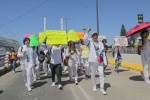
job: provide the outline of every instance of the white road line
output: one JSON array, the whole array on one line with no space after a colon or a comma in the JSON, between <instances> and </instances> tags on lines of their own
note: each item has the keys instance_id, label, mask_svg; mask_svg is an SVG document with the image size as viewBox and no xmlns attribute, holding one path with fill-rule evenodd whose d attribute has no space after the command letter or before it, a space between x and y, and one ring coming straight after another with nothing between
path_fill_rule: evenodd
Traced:
<instances>
[{"instance_id":1,"label":"white road line","mask_svg":"<svg viewBox=\"0 0 150 100\"><path fill-rule=\"evenodd\" d=\"M71 91L74 96L76 100L82 100L80 98L75 91L69 83L69 88L70 86Z\"/></svg>"},{"instance_id":2,"label":"white road line","mask_svg":"<svg viewBox=\"0 0 150 100\"><path fill-rule=\"evenodd\" d=\"M93 100L91 98L86 92L80 85L77 85L77 86L86 98L88 100Z\"/></svg>"}]
</instances>

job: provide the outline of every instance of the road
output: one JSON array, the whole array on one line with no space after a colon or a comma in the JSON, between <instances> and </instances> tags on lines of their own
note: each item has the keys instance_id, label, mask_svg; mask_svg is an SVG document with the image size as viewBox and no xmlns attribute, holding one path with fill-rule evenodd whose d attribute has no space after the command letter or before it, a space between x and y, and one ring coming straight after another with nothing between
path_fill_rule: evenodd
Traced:
<instances>
[{"instance_id":1,"label":"road","mask_svg":"<svg viewBox=\"0 0 150 100\"><path fill-rule=\"evenodd\" d=\"M123 69L121 68L119 73L114 72L114 67L111 65L109 65L105 73L106 77L105 78L105 90L107 91L107 95L102 95L100 91L99 90L99 79L98 77L96 78L97 82L97 90L95 93L92 89L92 85L91 80L86 80L84 79L84 75L79 75L79 85L77 86L72 82L71 84L68 80L68 73L63 73L62 83L64 87L63 90L58 90L57 86L53 87L51 86L52 82L50 77L45 77L43 72L41 70L41 79L34 83L34 87L32 91L28 92L26 87L25 86L22 77L23 79L22 71L21 73L20 68L17 68L17 73L13 74L14 73L10 72L1 77L0 78L0 90L4 90L3 91L0 95L0 100L150 100L150 84L146 84L141 77L139 73L139 72L134 71L130 71L127 69Z\"/></svg>"}]
</instances>

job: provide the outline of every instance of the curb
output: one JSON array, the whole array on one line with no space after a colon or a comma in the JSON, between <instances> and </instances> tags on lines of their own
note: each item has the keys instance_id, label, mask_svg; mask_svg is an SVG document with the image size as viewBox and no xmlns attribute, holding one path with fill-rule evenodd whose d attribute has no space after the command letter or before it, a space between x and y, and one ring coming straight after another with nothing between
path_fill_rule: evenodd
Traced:
<instances>
[{"instance_id":1,"label":"curb","mask_svg":"<svg viewBox=\"0 0 150 100\"><path fill-rule=\"evenodd\" d=\"M121 67L123 67L135 70L139 71L143 71L143 68L141 64L132 63L130 62L126 62L122 61L121 63ZM115 60L113 59L108 58L108 63L114 65L115 65Z\"/></svg>"}]
</instances>

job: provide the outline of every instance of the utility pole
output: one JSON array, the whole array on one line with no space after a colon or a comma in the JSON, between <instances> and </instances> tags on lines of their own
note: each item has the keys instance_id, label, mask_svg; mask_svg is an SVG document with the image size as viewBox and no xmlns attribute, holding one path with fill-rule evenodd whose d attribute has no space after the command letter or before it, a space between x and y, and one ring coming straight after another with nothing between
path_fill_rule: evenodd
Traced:
<instances>
[{"instance_id":1,"label":"utility pole","mask_svg":"<svg viewBox=\"0 0 150 100\"><path fill-rule=\"evenodd\" d=\"M64 30L64 26L63 19L64 18L60 17L60 24L61 30Z\"/></svg>"},{"instance_id":2,"label":"utility pole","mask_svg":"<svg viewBox=\"0 0 150 100\"><path fill-rule=\"evenodd\" d=\"M46 32L46 17L44 17L44 32Z\"/></svg>"},{"instance_id":3,"label":"utility pole","mask_svg":"<svg viewBox=\"0 0 150 100\"><path fill-rule=\"evenodd\" d=\"M67 31L68 25L68 19L73 19L69 17L70 18L66 18L60 17L61 23L61 31L64 27L64 23L63 22L65 19L65 25L66 23L65 29L66 27L66 34L68 30Z\"/></svg>"},{"instance_id":4,"label":"utility pole","mask_svg":"<svg viewBox=\"0 0 150 100\"><path fill-rule=\"evenodd\" d=\"M97 32L99 36L99 22L98 9L98 0L96 0L96 16L97 28Z\"/></svg>"}]
</instances>

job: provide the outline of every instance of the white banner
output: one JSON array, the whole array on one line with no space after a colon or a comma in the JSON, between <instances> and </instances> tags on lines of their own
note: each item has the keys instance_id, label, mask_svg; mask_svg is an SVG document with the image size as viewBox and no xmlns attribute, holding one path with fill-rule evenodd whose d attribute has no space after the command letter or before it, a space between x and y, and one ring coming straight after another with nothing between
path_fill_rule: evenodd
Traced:
<instances>
[{"instance_id":1,"label":"white banner","mask_svg":"<svg viewBox=\"0 0 150 100\"><path fill-rule=\"evenodd\" d=\"M127 37L123 36L115 36L114 40L115 44L115 46L128 46L128 42Z\"/></svg>"}]
</instances>

